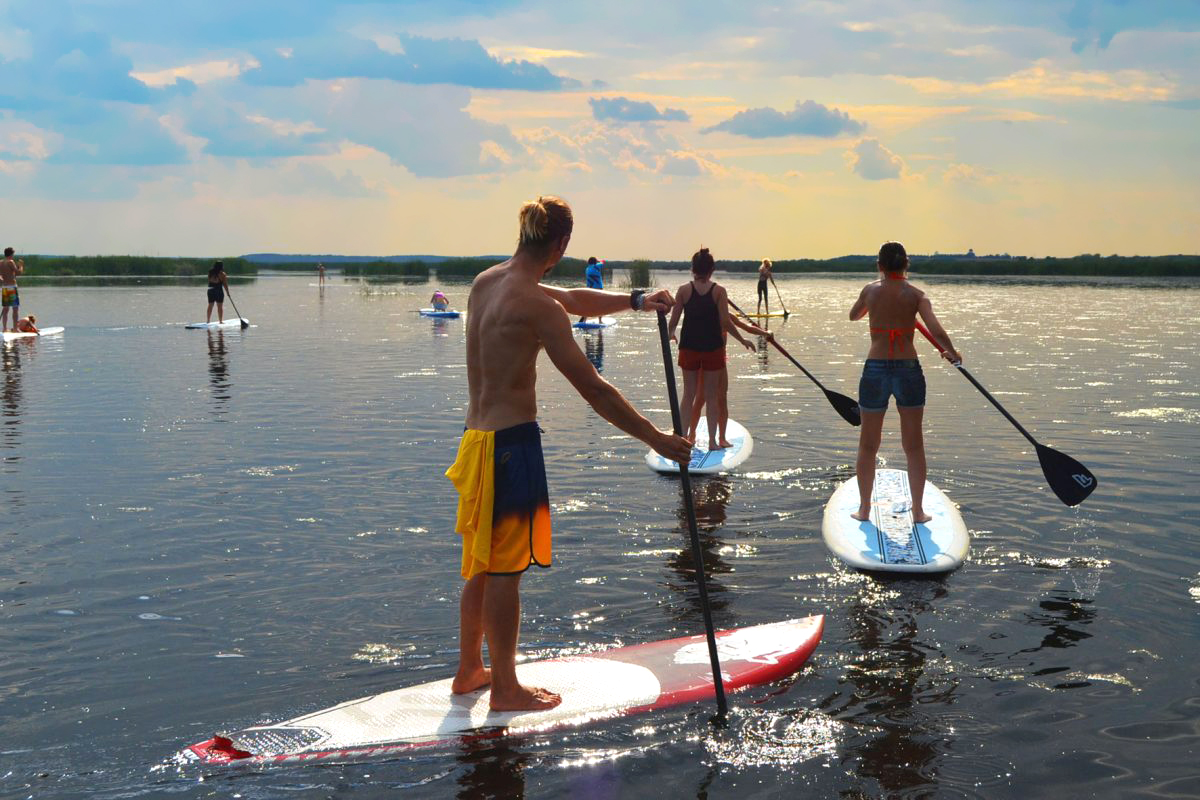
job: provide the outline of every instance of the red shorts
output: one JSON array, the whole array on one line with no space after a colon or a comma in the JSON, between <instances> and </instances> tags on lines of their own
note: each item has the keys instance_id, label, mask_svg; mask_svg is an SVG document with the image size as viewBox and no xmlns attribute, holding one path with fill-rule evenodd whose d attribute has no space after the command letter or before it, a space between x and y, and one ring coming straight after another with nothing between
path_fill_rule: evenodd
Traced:
<instances>
[{"instance_id":1,"label":"red shorts","mask_svg":"<svg viewBox=\"0 0 1200 800\"><path fill-rule=\"evenodd\" d=\"M717 350L707 351L699 351L681 348L679 352L678 363L681 369L688 371L702 370L707 371L718 371L726 367L726 350L723 346Z\"/></svg>"}]
</instances>

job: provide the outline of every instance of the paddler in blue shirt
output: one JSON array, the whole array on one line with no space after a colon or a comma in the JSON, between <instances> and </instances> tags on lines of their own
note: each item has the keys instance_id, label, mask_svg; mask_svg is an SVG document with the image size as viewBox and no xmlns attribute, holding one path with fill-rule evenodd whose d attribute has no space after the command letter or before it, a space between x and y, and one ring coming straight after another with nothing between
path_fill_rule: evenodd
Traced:
<instances>
[{"instance_id":1,"label":"paddler in blue shirt","mask_svg":"<svg viewBox=\"0 0 1200 800\"><path fill-rule=\"evenodd\" d=\"M599 260L594 257L589 257L585 274L586 282L586 288L603 290L604 286L603 279L603 268L604 260ZM581 323L586 321L587 317L582 317L578 320Z\"/></svg>"}]
</instances>

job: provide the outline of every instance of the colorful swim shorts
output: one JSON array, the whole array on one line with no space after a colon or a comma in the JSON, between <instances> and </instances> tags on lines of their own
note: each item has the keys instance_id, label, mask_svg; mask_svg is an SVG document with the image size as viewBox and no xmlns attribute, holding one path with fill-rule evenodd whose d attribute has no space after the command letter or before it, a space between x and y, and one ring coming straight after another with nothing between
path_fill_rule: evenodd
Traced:
<instances>
[{"instance_id":1,"label":"colorful swim shorts","mask_svg":"<svg viewBox=\"0 0 1200 800\"><path fill-rule=\"evenodd\" d=\"M5 307L19 307L19 298L17 286L6 286L0 289L0 306Z\"/></svg>"},{"instance_id":2,"label":"colorful swim shorts","mask_svg":"<svg viewBox=\"0 0 1200 800\"><path fill-rule=\"evenodd\" d=\"M531 564L548 568L551 563L551 530L548 494L539 428L535 421L496 431L464 430L455 463L445 473L459 492L456 530L462 537L462 577L468 580L478 574L511 575L524 572Z\"/></svg>"}]
</instances>

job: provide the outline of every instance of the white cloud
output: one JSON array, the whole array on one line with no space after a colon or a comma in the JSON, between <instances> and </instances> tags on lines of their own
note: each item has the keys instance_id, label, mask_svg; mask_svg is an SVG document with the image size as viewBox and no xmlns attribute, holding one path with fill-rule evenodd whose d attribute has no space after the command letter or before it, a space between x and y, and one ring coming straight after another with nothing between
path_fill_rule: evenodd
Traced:
<instances>
[{"instance_id":1,"label":"white cloud","mask_svg":"<svg viewBox=\"0 0 1200 800\"><path fill-rule=\"evenodd\" d=\"M899 178L905 173L906 165L902 159L882 145L876 138L864 138L846 152L847 163L850 169L861 177L868 180L882 180Z\"/></svg>"}]
</instances>

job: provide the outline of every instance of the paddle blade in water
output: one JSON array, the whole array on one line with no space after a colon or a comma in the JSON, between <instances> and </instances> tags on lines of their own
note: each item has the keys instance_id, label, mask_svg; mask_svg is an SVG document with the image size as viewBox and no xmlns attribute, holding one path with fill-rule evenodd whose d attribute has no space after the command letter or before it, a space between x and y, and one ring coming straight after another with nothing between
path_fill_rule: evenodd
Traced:
<instances>
[{"instance_id":1,"label":"paddle blade in water","mask_svg":"<svg viewBox=\"0 0 1200 800\"><path fill-rule=\"evenodd\" d=\"M831 403L837 412L850 424L857 427L861 425L861 419L859 407L857 402L851 398L842 394L829 390L825 390L826 397Z\"/></svg>"},{"instance_id":2,"label":"paddle blade in water","mask_svg":"<svg viewBox=\"0 0 1200 800\"><path fill-rule=\"evenodd\" d=\"M1037 443L1037 453L1045 476L1051 488L1063 503L1069 506L1077 506L1091 494L1097 485L1097 480L1087 468L1073 458L1049 447Z\"/></svg>"}]
</instances>

